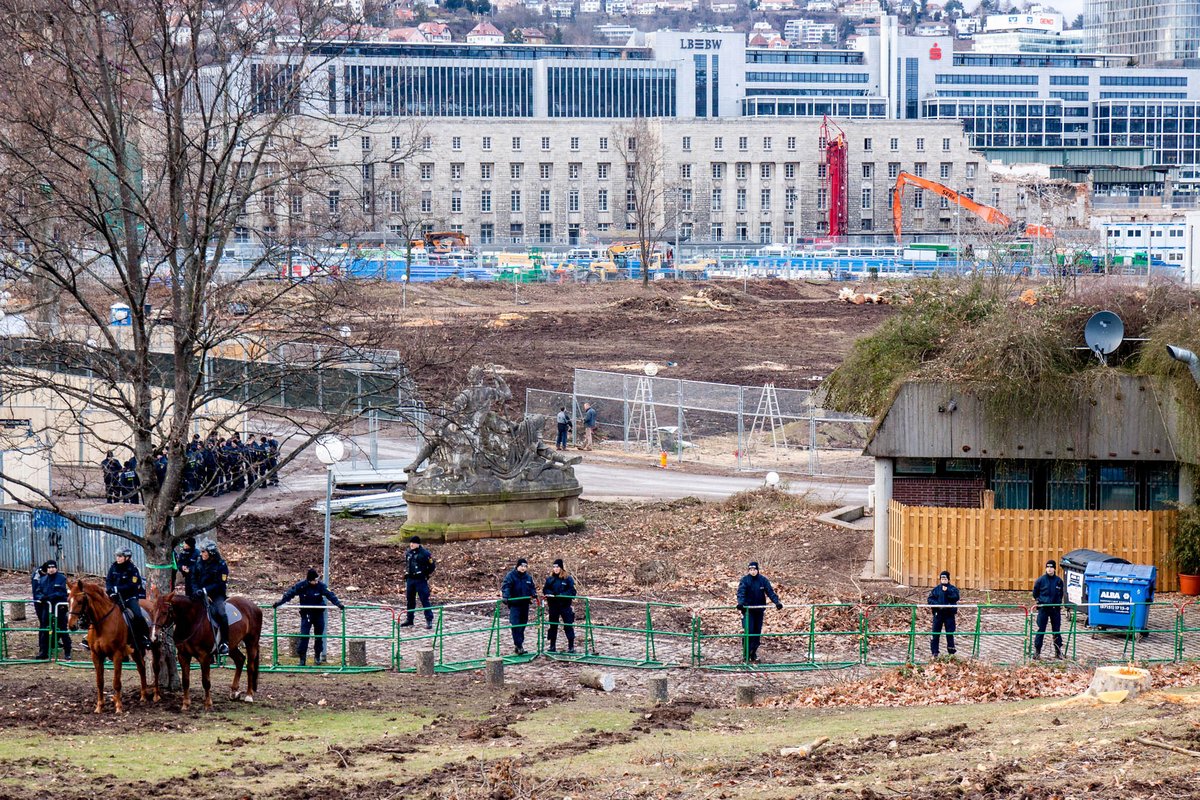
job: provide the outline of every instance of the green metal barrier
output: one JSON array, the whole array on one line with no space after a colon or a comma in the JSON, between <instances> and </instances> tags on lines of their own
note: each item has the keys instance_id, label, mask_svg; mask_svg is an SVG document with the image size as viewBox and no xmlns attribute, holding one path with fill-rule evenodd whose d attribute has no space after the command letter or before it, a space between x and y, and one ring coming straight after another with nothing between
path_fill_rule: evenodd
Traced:
<instances>
[{"instance_id":1,"label":"green metal barrier","mask_svg":"<svg viewBox=\"0 0 1200 800\"><path fill-rule=\"evenodd\" d=\"M727 605L693 610L677 604L618 598L576 597L573 604L576 653L565 653L565 626L559 621L558 652L548 651L549 616L544 605L531 606L528 623L513 625L502 600L489 599L433 606L433 626L401 627L404 611L385 605L348 605L343 611L327 606L326 664L300 666L294 648L299 638L300 606L262 607L271 613L263 632L261 669L266 672L368 672L386 669L412 671L417 650L432 649L438 673L481 669L488 658L502 658L509 664L525 663L539 657L597 665L652 669L685 666L714 670L798 671L848 668L853 666L888 667L931 660L932 608L916 604L814 604L788 608L782 612L766 608L758 662L749 664L749 618ZM1061 606L1065 660L1083 663L1164 663L1200 660L1200 603L1190 601L1177 605L1159 602L1148 604L1146 625L1100 630L1087 627L1086 607ZM957 617L957 655L996 665L1022 663L1033 657L1036 609L1012 604L960 604ZM10 603L31 601L0 598L0 665L34 664L39 631L50 634L50 661L69 667L90 667L90 660L63 661L56 615L52 613L46 630L34 623L13 624L8 613ZM367 664L350 664L350 643L364 642ZM525 655L515 655L512 637L515 627L526 630ZM77 658L86 655L75 639Z\"/></svg>"}]
</instances>

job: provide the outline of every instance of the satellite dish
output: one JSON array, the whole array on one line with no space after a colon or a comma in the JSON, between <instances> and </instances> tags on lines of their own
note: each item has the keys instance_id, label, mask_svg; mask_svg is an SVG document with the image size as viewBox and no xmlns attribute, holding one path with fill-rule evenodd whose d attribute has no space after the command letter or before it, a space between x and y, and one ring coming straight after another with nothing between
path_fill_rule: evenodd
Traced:
<instances>
[{"instance_id":1,"label":"satellite dish","mask_svg":"<svg viewBox=\"0 0 1200 800\"><path fill-rule=\"evenodd\" d=\"M643 370L646 376L653 377L657 375L658 369L658 365L652 362L648 362L644 365Z\"/></svg>"},{"instance_id":2,"label":"satellite dish","mask_svg":"<svg viewBox=\"0 0 1200 800\"><path fill-rule=\"evenodd\" d=\"M1119 316L1110 311L1101 311L1094 314L1086 324L1084 334L1087 347L1100 359L1102 363L1106 363L1106 356L1115 351L1123 341L1124 331L1124 325Z\"/></svg>"}]
</instances>

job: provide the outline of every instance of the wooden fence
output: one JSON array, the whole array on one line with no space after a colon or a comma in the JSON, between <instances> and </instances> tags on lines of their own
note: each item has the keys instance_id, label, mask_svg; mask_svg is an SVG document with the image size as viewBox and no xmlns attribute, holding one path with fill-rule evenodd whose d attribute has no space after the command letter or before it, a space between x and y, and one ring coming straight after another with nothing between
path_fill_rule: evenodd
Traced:
<instances>
[{"instance_id":1,"label":"wooden fence","mask_svg":"<svg viewBox=\"0 0 1200 800\"><path fill-rule=\"evenodd\" d=\"M1136 564L1154 564L1157 568L1157 591L1177 591L1177 574L1169 559L1169 545L1177 524L1177 511L1113 511L1027 510L909 506L893 500L889 506L889 576L897 582L915 586L933 586L941 569L950 570L955 584L962 588L1028 591L1043 569L1046 559L1060 560L1063 554L1080 547L1118 556Z\"/></svg>"}]
</instances>

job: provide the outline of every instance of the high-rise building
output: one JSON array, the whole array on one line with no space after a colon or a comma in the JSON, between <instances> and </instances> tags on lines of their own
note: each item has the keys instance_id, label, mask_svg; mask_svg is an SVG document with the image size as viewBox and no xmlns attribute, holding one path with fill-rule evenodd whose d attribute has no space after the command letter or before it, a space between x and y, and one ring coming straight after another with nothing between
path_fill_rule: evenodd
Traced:
<instances>
[{"instance_id":1,"label":"high-rise building","mask_svg":"<svg viewBox=\"0 0 1200 800\"><path fill-rule=\"evenodd\" d=\"M1200 0L1088 0L1085 10L1085 26L1097 52L1127 54L1143 65L1158 62L1178 62L1200 59Z\"/></svg>"}]
</instances>

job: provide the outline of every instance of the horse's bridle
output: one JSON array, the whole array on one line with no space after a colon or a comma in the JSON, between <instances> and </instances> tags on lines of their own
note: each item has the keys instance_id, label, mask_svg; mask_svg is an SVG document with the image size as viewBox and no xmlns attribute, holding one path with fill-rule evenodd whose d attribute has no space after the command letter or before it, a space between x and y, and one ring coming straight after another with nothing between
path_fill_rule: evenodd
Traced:
<instances>
[{"instance_id":1,"label":"horse's bridle","mask_svg":"<svg viewBox=\"0 0 1200 800\"><path fill-rule=\"evenodd\" d=\"M84 629L88 629L97 625L109 616L118 605L114 602L107 612L97 619L91 620L91 606L89 596L85 593L81 592L81 610L75 614Z\"/></svg>"}]
</instances>

